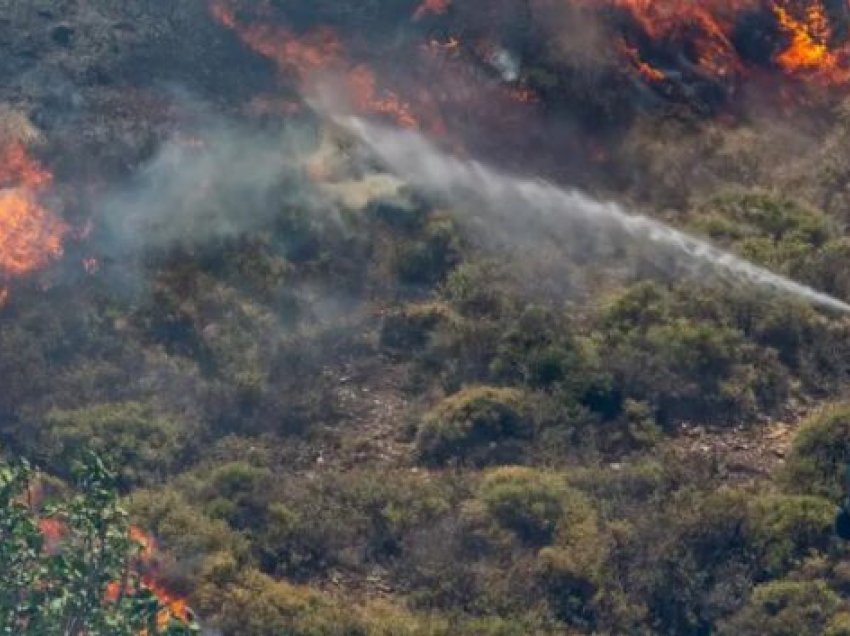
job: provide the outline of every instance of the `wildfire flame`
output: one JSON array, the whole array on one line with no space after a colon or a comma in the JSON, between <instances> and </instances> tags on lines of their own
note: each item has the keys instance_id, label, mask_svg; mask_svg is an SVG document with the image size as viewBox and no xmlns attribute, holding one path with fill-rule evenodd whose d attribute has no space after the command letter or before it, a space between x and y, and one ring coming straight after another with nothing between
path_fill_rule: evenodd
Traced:
<instances>
[{"instance_id":1,"label":"wildfire flame","mask_svg":"<svg viewBox=\"0 0 850 636\"><path fill-rule=\"evenodd\" d=\"M790 36L790 45L776 57L777 63L788 73L794 75L809 75L819 82L830 84L843 84L850 80L850 64L848 64L848 48L847 44L837 49L830 49L830 42L832 38L832 28L822 5L815 3L805 8L802 19L796 18L786 9L777 5L775 11L779 23Z\"/></svg>"},{"instance_id":2,"label":"wildfire flame","mask_svg":"<svg viewBox=\"0 0 850 636\"><path fill-rule=\"evenodd\" d=\"M743 77L755 67L768 65L782 72L785 76L816 85L838 86L850 83L850 42L837 37L839 30L834 23L849 16L829 11L824 0L646 0L566 0L592 11L602 11L626 17L619 22L623 31L618 48L625 61L648 83L653 84L669 79L658 51L672 51L671 58L686 59L688 67L705 76L718 80ZM766 59L751 59L736 40L735 35L743 20L756 17L767 27L770 34Z\"/></svg>"},{"instance_id":3,"label":"wildfire flame","mask_svg":"<svg viewBox=\"0 0 850 636\"><path fill-rule=\"evenodd\" d=\"M175 620L189 625L194 619L192 611L189 607L186 599L174 594L159 582L157 568L158 547L156 541L148 534L136 526L130 526L129 531L129 538L139 546L139 551L133 561L133 568L140 576L142 586L156 596L162 607L156 617L158 631L164 631ZM51 554L61 549L61 544L68 531L65 523L60 520L50 517L39 519L39 529L44 539L44 549ZM108 583L104 592L103 601L108 603L117 601L123 595L132 595L137 592L128 584L124 587L118 580ZM143 631L138 636L148 636L147 631Z\"/></svg>"},{"instance_id":4,"label":"wildfire flame","mask_svg":"<svg viewBox=\"0 0 850 636\"><path fill-rule=\"evenodd\" d=\"M0 288L4 287L3 283L43 268L52 260L61 256L63 251L63 240L69 228L40 203L40 195L52 180L52 175L28 155L25 146L17 141L0 148ZM0 289L0 304L8 292Z\"/></svg>"},{"instance_id":5,"label":"wildfire flame","mask_svg":"<svg viewBox=\"0 0 850 636\"><path fill-rule=\"evenodd\" d=\"M158 598L163 608L157 616L158 629L165 629L172 620L188 623L192 622L192 613L185 598L178 596L167 589L158 581L158 566L157 561L158 547L155 539L136 526L130 526L129 537L140 546L140 552L137 558L142 584Z\"/></svg>"},{"instance_id":6,"label":"wildfire flame","mask_svg":"<svg viewBox=\"0 0 850 636\"><path fill-rule=\"evenodd\" d=\"M326 27L319 27L302 34L297 34L283 26L262 22L246 24L239 21L234 11L224 1L216 1L211 6L212 15L222 25L235 31L246 45L259 54L273 61L284 75L295 77L303 88L323 72L341 75L344 79L345 88L352 106L360 112L370 112L386 116L402 126L412 128L419 127L419 121L410 105L401 99L397 93L379 86L375 73L366 64L353 64L348 59L346 49L334 30Z\"/></svg>"}]
</instances>

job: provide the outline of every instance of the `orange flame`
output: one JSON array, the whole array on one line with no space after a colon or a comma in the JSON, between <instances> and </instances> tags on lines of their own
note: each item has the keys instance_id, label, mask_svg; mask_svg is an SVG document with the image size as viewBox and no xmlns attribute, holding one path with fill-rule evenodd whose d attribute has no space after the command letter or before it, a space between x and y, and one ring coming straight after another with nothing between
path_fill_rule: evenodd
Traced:
<instances>
[{"instance_id":1,"label":"orange flame","mask_svg":"<svg viewBox=\"0 0 850 636\"><path fill-rule=\"evenodd\" d=\"M235 31L246 45L259 54L273 61L284 75L293 75L304 86L322 72L330 72L342 75L345 79L344 83L354 108L362 112L369 112L387 116L403 127L417 127L419 122L410 105L402 100L396 92L379 87L375 73L367 66L362 64L356 65L348 62L345 47L334 30L326 27L320 27L300 35L294 33L286 27L264 23L243 24L237 18L233 10L223 1L215 1L211 7L212 16L222 25Z\"/></svg>"},{"instance_id":2,"label":"orange flame","mask_svg":"<svg viewBox=\"0 0 850 636\"><path fill-rule=\"evenodd\" d=\"M150 577L144 576L142 580L143 585L151 591L158 599L163 607L157 615L157 625L160 630L164 630L174 620L184 623L190 623L193 619L192 611L189 607L187 601L169 592Z\"/></svg>"},{"instance_id":3,"label":"orange flame","mask_svg":"<svg viewBox=\"0 0 850 636\"><path fill-rule=\"evenodd\" d=\"M0 149L0 283L42 269L55 259L61 256L63 251L63 240L69 228L41 204L39 198L42 191L51 183L52 175L27 155L25 147L19 143L11 143Z\"/></svg>"},{"instance_id":4,"label":"orange flame","mask_svg":"<svg viewBox=\"0 0 850 636\"><path fill-rule=\"evenodd\" d=\"M414 20L418 20L430 14L433 15L441 15L447 12L453 0L423 0L414 13Z\"/></svg>"},{"instance_id":5,"label":"orange flame","mask_svg":"<svg viewBox=\"0 0 850 636\"><path fill-rule=\"evenodd\" d=\"M60 520L53 518L43 518L38 521L39 530L44 539L44 543L43 548L46 553L51 554L55 554L59 549L61 542L65 536L67 531L65 524Z\"/></svg>"},{"instance_id":6,"label":"orange flame","mask_svg":"<svg viewBox=\"0 0 850 636\"><path fill-rule=\"evenodd\" d=\"M141 580L143 585L157 597L163 607L157 616L157 625L160 630L164 630L173 619L187 624L193 620L192 612L185 599L167 590L157 579L157 559L158 547L155 539L136 526L131 526L129 530L130 538L140 546L140 552L137 558L138 562L138 568L142 573Z\"/></svg>"},{"instance_id":7,"label":"orange flame","mask_svg":"<svg viewBox=\"0 0 850 636\"><path fill-rule=\"evenodd\" d=\"M850 42L834 42L835 29L823 0L640 0L566 0L590 10L614 8L630 17L638 33L627 30L618 48L627 63L649 84L665 80L667 75L646 57L646 38L654 44L668 44L676 47L677 53L687 58L690 64L704 74L719 80L742 76L750 63L742 58L733 41L733 33L743 12L759 12L776 25L778 38L772 44L772 61L787 76L821 85L840 85L850 83Z\"/></svg>"},{"instance_id":8,"label":"orange flame","mask_svg":"<svg viewBox=\"0 0 850 636\"><path fill-rule=\"evenodd\" d=\"M136 526L129 527L129 536L131 540L138 544L140 548L140 552L138 556L140 562L144 564L149 563L154 559L156 551L156 542L152 537Z\"/></svg>"},{"instance_id":9,"label":"orange flame","mask_svg":"<svg viewBox=\"0 0 850 636\"><path fill-rule=\"evenodd\" d=\"M139 551L134 560L133 569L141 571L141 585L157 597L162 607L156 617L158 631L165 630L173 620L188 624L194 620L193 613L185 599L171 592L158 582L156 569L157 547L156 541L152 537L136 526L130 526L129 531L129 538L139 545ZM52 554L57 551L68 530L64 522L53 518L41 518L39 522L39 529L45 540L45 550ZM103 596L104 603L115 603L123 595L133 595L136 591L128 584L122 587L122 582L114 581L107 584ZM142 631L138 636L147 636L147 631Z\"/></svg>"},{"instance_id":10,"label":"orange flame","mask_svg":"<svg viewBox=\"0 0 850 636\"><path fill-rule=\"evenodd\" d=\"M142 572L142 584L156 596L163 607L157 615L157 627L162 631L174 620L184 623L190 623L193 619L192 612L186 599L175 594L164 587L157 579L157 547L156 540L142 529L135 526L130 526L130 538L140 545L141 550L138 556L138 567Z\"/></svg>"},{"instance_id":11,"label":"orange flame","mask_svg":"<svg viewBox=\"0 0 850 636\"><path fill-rule=\"evenodd\" d=\"M774 9L777 19L782 28L790 37L790 45L776 57L776 62L790 75L809 75L819 82L826 84L842 84L850 80L850 67L847 63L847 46L842 50L831 50L829 44L832 37L832 30L824 6L818 3L813 3L804 9L803 18L795 18L788 9L777 5Z\"/></svg>"},{"instance_id":12,"label":"orange flame","mask_svg":"<svg viewBox=\"0 0 850 636\"><path fill-rule=\"evenodd\" d=\"M360 110L372 112L389 116L403 127L414 128L418 127L419 123L409 104L401 100L398 95L391 91L379 92L376 78L372 70L364 65L359 65L350 71L347 77L346 82L354 106Z\"/></svg>"}]
</instances>

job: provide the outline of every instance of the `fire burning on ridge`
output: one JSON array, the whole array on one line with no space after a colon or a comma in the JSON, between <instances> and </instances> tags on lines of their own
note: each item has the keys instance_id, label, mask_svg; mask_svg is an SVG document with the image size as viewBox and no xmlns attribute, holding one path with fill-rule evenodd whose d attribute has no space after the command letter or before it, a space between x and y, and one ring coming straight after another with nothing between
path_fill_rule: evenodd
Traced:
<instances>
[{"instance_id":1,"label":"fire burning on ridge","mask_svg":"<svg viewBox=\"0 0 850 636\"><path fill-rule=\"evenodd\" d=\"M164 630L173 619L186 624L192 622L193 618L192 612L187 603L186 599L174 594L159 582L158 561L157 563L158 547L155 539L136 526L130 526L130 538L140 546L137 567L140 572L142 584L158 598L163 607L157 618L158 627Z\"/></svg>"},{"instance_id":2,"label":"fire burning on ridge","mask_svg":"<svg viewBox=\"0 0 850 636\"><path fill-rule=\"evenodd\" d=\"M822 86L841 86L850 82L850 42L847 35L850 7L846 4L819 0L605 0L566 0L577 3L591 11L602 12L620 31L619 49L629 64L650 84L667 80L673 71L688 70L717 81L741 78L756 70L776 70L787 77Z\"/></svg>"},{"instance_id":3,"label":"fire burning on ridge","mask_svg":"<svg viewBox=\"0 0 850 636\"><path fill-rule=\"evenodd\" d=\"M158 549L155 540L136 526L130 526L129 537L138 546L139 550L132 564L132 569L138 573L142 586L153 594L159 601L162 607L156 617L157 631L165 631L174 620L188 625L195 619L185 599L170 592L158 581L157 562ZM61 548L61 543L67 531L62 522L51 518L46 518L39 521L39 528L45 538L45 549L54 552ZM129 582L125 583L114 581L107 585L103 597L103 603L115 602L122 596L132 596L139 592ZM144 630L139 636L149 636Z\"/></svg>"},{"instance_id":4,"label":"fire burning on ridge","mask_svg":"<svg viewBox=\"0 0 850 636\"><path fill-rule=\"evenodd\" d=\"M0 147L0 305L7 295L3 285L13 279L44 268L53 260L61 256L63 251L63 240L69 228L40 202L41 195L52 181L52 175L28 155L24 142L14 141Z\"/></svg>"},{"instance_id":5,"label":"fire burning on ridge","mask_svg":"<svg viewBox=\"0 0 850 636\"><path fill-rule=\"evenodd\" d=\"M452 129L452 122L481 122L482 128L505 129L505 124L494 111L512 109L511 103L532 103L539 97L596 92L596 86L563 86L563 82L592 82L596 72L581 73L585 64L597 64L619 82L619 99L632 99L636 108L659 102L645 99L647 87L662 100L689 104L700 112L715 113L738 95L738 88L749 81L781 83L777 87L785 95L787 86L805 89L794 103L804 103L808 97L844 94L850 85L850 4L844 0L515 0L491 1L411 0L410 13L388 17L379 34L336 30L332 10L317 10L310 19L296 9L264 2L250 3L240 0L211 0L211 13L220 24L234 31L251 50L274 62L282 77L293 80L298 93L309 92L317 76L335 76L355 114L376 114L405 128L420 128L435 133ZM557 39L590 30L601 35L579 53L553 54Z\"/></svg>"},{"instance_id":6,"label":"fire burning on ridge","mask_svg":"<svg viewBox=\"0 0 850 636\"><path fill-rule=\"evenodd\" d=\"M346 48L333 30L326 27L318 27L303 34L296 34L286 27L262 22L244 23L239 20L234 10L225 1L216 1L211 6L212 15L221 24L235 31L246 45L259 54L275 62L282 74L295 78L301 87L307 86L320 73L331 73L344 77L344 87L353 107L359 112L371 112L387 116L401 126L409 128L419 127L420 123L409 104L402 100L397 93L379 86L375 74L367 65L351 63L347 56Z\"/></svg>"}]
</instances>

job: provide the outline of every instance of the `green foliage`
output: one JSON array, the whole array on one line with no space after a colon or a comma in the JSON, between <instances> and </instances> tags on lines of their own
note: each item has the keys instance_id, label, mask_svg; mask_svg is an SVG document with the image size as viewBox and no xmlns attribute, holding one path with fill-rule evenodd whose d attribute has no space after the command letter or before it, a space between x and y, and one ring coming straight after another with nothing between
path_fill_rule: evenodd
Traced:
<instances>
[{"instance_id":1,"label":"green foliage","mask_svg":"<svg viewBox=\"0 0 850 636\"><path fill-rule=\"evenodd\" d=\"M588 351L588 345L575 338L566 319L538 306L531 306L522 310L506 328L500 338L491 367L493 376L503 382L516 385L524 385L534 389L558 387L562 393L578 400L584 397L592 390L598 371L592 367L592 352Z\"/></svg>"},{"instance_id":2,"label":"green foliage","mask_svg":"<svg viewBox=\"0 0 850 636\"><path fill-rule=\"evenodd\" d=\"M79 493L67 501L49 504L41 513L41 520L47 520L62 533L49 541L59 541L59 546L50 545L35 512L27 502L34 474L26 464L19 466L0 464L0 630L5 634L30 634L34 636L99 634L134 635L145 629L150 634L189 634L198 630L173 618L163 626L157 618L164 610L155 596L143 587L132 594L120 594L114 601L108 598L107 589L110 584L122 584L139 589L138 577L130 568L130 560L141 548L130 538L127 513L120 507L115 487L115 477L97 457L89 456L76 474Z\"/></svg>"},{"instance_id":3,"label":"green foliage","mask_svg":"<svg viewBox=\"0 0 850 636\"><path fill-rule=\"evenodd\" d=\"M356 617L320 594L308 588L299 587L276 581L254 570L248 570L229 580L224 580L201 587L197 593L199 611L213 619L225 633L249 636L264 636L268 634L290 634L294 636L328 636L332 634L361 633Z\"/></svg>"},{"instance_id":4,"label":"green foliage","mask_svg":"<svg viewBox=\"0 0 850 636\"><path fill-rule=\"evenodd\" d=\"M842 403L825 408L809 417L797 433L783 476L787 487L794 492L809 493L826 498L836 503L840 502L845 493L845 472L850 459L850 407Z\"/></svg>"},{"instance_id":5,"label":"green foliage","mask_svg":"<svg viewBox=\"0 0 850 636\"><path fill-rule=\"evenodd\" d=\"M788 496L774 495L755 499L749 506L747 531L753 548L759 556L759 561L766 577L781 575L811 551L827 551L832 538L835 513L835 506L825 499L808 496Z\"/></svg>"},{"instance_id":6,"label":"green foliage","mask_svg":"<svg viewBox=\"0 0 850 636\"><path fill-rule=\"evenodd\" d=\"M457 394L446 398L423 418L416 440L418 455L423 462L433 465L444 465L453 461L474 465L484 465L494 463L513 463L521 457L523 442L529 440L533 434L533 427L526 399L522 392L512 389L479 386L465 389Z\"/></svg>"},{"instance_id":7,"label":"green foliage","mask_svg":"<svg viewBox=\"0 0 850 636\"><path fill-rule=\"evenodd\" d=\"M417 615L387 602L374 602L359 606L351 606L335 596L320 593L311 588L293 585L277 581L254 570L249 570L236 577L201 587L198 594L200 605L225 633L249 636L265 636L270 633L297 636L336 636L342 634L358 636L447 636L458 633L472 633L484 636L515 636L528 633L529 624L519 620L512 621L495 618L451 621L439 616Z\"/></svg>"},{"instance_id":8,"label":"green foliage","mask_svg":"<svg viewBox=\"0 0 850 636\"><path fill-rule=\"evenodd\" d=\"M395 257L395 268L400 281L408 285L433 285L442 281L460 260L461 239L453 222L446 218L434 218L427 223L420 239L401 245Z\"/></svg>"},{"instance_id":9,"label":"green foliage","mask_svg":"<svg viewBox=\"0 0 850 636\"><path fill-rule=\"evenodd\" d=\"M850 240L842 236L828 242L815 252L806 254L800 269L800 274L803 280L813 286L839 298L850 298L850 280L848 276L848 265L850 265Z\"/></svg>"},{"instance_id":10,"label":"green foliage","mask_svg":"<svg viewBox=\"0 0 850 636\"><path fill-rule=\"evenodd\" d=\"M191 432L187 426L159 413L150 405L136 402L125 402L98 405L76 410L52 410L45 415L44 429L40 434L43 445L51 450L51 460L59 468L67 468L72 458L79 455L84 448L91 448L100 453L110 455L119 467L123 484L135 485L159 482L172 471Z\"/></svg>"},{"instance_id":11,"label":"green foliage","mask_svg":"<svg viewBox=\"0 0 850 636\"><path fill-rule=\"evenodd\" d=\"M424 303L407 305L400 310L392 313L385 317L382 324L380 337L381 345L391 351L402 353L409 353L413 351L421 351L428 345L434 331L439 326L453 319L450 308L441 303Z\"/></svg>"},{"instance_id":12,"label":"green foliage","mask_svg":"<svg viewBox=\"0 0 850 636\"><path fill-rule=\"evenodd\" d=\"M756 587L744 608L721 626L719 633L738 636L743 636L768 634L772 636L814 636L822 634L841 603L841 598L836 594L822 581L788 581L783 580L763 584Z\"/></svg>"},{"instance_id":13,"label":"green foliage","mask_svg":"<svg viewBox=\"0 0 850 636\"><path fill-rule=\"evenodd\" d=\"M463 316L481 318L486 317L495 318L508 308L509 299L506 295L502 281L502 274L495 262L483 260L472 260L463 263L450 274L441 291L449 303L456 308Z\"/></svg>"},{"instance_id":14,"label":"green foliage","mask_svg":"<svg viewBox=\"0 0 850 636\"><path fill-rule=\"evenodd\" d=\"M837 612L831 619L824 632L824 636L850 636L850 612Z\"/></svg>"},{"instance_id":15,"label":"green foliage","mask_svg":"<svg viewBox=\"0 0 850 636\"><path fill-rule=\"evenodd\" d=\"M479 488L478 496L489 513L499 524L515 533L520 540L528 544L541 546L551 543L560 524L582 520L590 514L589 504L580 493L567 486L562 475L540 471L531 468L505 467L486 473Z\"/></svg>"},{"instance_id":16,"label":"green foliage","mask_svg":"<svg viewBox=\"0 0 850 636\"><path fill-rule=\"evenodd\" d=\"M565 514L559 524L555 545L540 550L537 564L538 574L548 599L551 610L558 618L566 623L586 628L592 628L602 620L603 605L602 592L606 583L607 567L611 546L608 534L598 522L596 512L581 496L572 495L565 507Z\"/></svg>"},{"instance_id":17,"label":"green foliage","mask_svg":"<svg viewBox=\"0 0 850 636\"><path fill-rule=\"evenodd\" d=\"M742 194L733 194L714 198L706 205L706 209L695 221L698 227L715 240L732 244L745 256L763 264L786 270L797 265L801 258L824 244L831 234L827 219L820 213L789 199L765 193L755 192L746 192Z\"/></svg>"},{"instance_id":18,"label":"green foliage","mask_svg":"<svg viewBox=\"0 0 850 636\"><path fill-rule=\"evenodd\" d=\"M610 361L616 384L624 394L649 403L655 408L662 423L699 419L740 420L754 416L759 411L775 409L787 398L790 378L773 350L761 348L748 341L741 330L700 319L681 316L672 296L652 284L641 284L627 291L613 302L600 319L605 330L599 335L602 342L600 354Z\"/></svg>"}]
</instances>

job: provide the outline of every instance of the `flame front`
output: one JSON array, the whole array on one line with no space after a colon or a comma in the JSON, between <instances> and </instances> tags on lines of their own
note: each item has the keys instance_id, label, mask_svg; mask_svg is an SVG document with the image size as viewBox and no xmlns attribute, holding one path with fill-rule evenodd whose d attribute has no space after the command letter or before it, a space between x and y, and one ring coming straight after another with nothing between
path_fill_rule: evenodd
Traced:
<instances>
[{"instance_id":1,"label":"flame front","mask_svg":"<svg viewBox=\"0 0 850 636\"><path fill-rule=\"evenodd\" d=\"M3 283L46 267L51 261L61 256L63 249L63 240L68 230L66 225L41 204L40 197L43 191L52 181L51 174L29 157L24 146L19 143L10 143L0 150L0 288ZM6 292L0 292L0 299L5 298Z\"/></svg>"},{"instance_id":2,"label":"flame front","mask_svg":"<svg viewBox=\"0 0 850 636\"><path fill-rule=\"evenodd\" d=\"M352 106L360 112L370 112L388 117L401 126L412 128L419 127L419 121L410 105L401 99L397 93L379 86L375 73L366 64L354 64L348 60L346 49L334 30L327 27L319 27L299 35L285 27L262 22L246 24L239 21L230 6L223 1L216 1L211 6L212 15L219 23L236 32L246 45L259 54L273 61L284 75L294 77L302 88L309 87L309 83L323 73L330 73L344 77L344 87ZM444 3L438 1L436 9Z\"/></svg>"},{"instance_id":3,"label":"flame front","mask_svg":"<svg viewBox=\"0 0 850 636\"><path fill-rule=\"evenodd\" d=\"M188 625L194 621L193 614L185 598L173 593L160 583L157 560L158 548L155 539L136 526L130 526L129 531L129 538L138 545L139 551L132 563L132 569L139 574L142 586L156 596L162 606L156 617L158 631L165 631L174 620ZM61 544L68 532L66 524L60 520L48 517L39 520L39 529L44 539L44 549L51 554L61 549ZM123 586L121 582L115 581L108 583L103 594L103 603L115 603L123 594L131 596L138 592L130 585ZM145 629L138 636L149 636Z\"/></svg>"},{"instance_id":4,"label":"flame front","mask_svg":"<svg viewBox=\"0 0 850 636\"><path fill-rule=\"evenodd\" d=\"M790 37L790 45L776 57L776 61L788 74L796 76L809 76L820 83L829 84L846 84L850 78L850 64L848 64L848 46L846 42L842 47L831 48L830 43L833 37L833 31L823 6L815 3L805 8L802 18L797 18L786 8L779 6L775 7L776 16L783 29Z\"/></svg>"},{"instance_id":5,"label":"flame front","mask_svg":"<svg viewBox=\"0 0 850 636\"><path fill-rule=\"evenodd\" d=\"M156 617L159 630L165 630L173 619L187 624L192 621L192 613L185 599L169 591L159 581L158 565L157 561L158 547L155 539L136 526L130 526L130 538L140 546L140 551L137 558L138 563L137 568L140 572L142 584L158 598L163 608Z\"/></svg>"},{"instance_id":6,"label":"flame front","mask_svg":"<svg viewBox=\"0 0 850 636\"><path fill-rule=\"evenodd\" d=\"M754 68L768 63L788 77L811 84L835 86L850 83L850 42L837 41L835 21L847 18L846 12L829 11L822 0L633 0L564 0L595 12L612 12L625 18L626 25L619 21L623 31L618 48L625 61L649 84L668 80L668 72L659 67L659 51L668 51L673 64L684 58L687 67L706 77L718 80L743 77ZM769 41L761 44L770 48L765 59L749 59L746 53L740 50L735 35L749 17L768 26ZM745 40L749 36L738 34Z\"/></svg>"}]
</instances>

